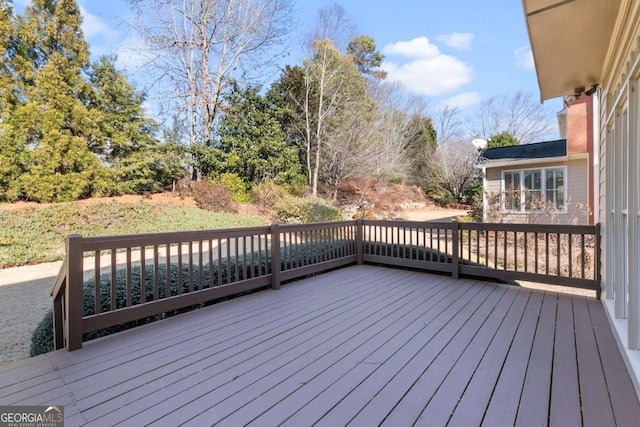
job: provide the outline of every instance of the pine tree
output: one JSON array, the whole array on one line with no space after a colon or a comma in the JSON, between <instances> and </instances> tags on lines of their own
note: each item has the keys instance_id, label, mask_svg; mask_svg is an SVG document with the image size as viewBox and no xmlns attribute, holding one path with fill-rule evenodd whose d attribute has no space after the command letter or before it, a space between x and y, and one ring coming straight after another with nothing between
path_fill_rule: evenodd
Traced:
<instances>
[{"instance_id":1,"label":"pine tree","mask_svg":"<svg viewBox=\"0 0 640 427\"><path fill-rule=\"evenodd\" d=\"M437 133L433 125L431 118L415 112L410 118L405 129L404 138L405 142L404 147L410 160L410 168L409 172L410 182L421 187L426 191L433 191L436 187L436 178L439 174L440 165L434 161L436 150Z\"/></svg>"},{"instance_id":2,"label":"pine tree","mask_svg":"<svg viewBox=\"0 0 640 427\"><path fill-rule=\"evenodd\" d=\"M21 178L26 198L44 202L73 200L91 195L100 172L100 164L97 157L88 149L87 142L100 118L100 113L87 107L82 101L89 92L89 87L81 72L87 67L89 51L81 30L81 14L75 0L34 0L33 5L27 8L24 19L18 19L17 35L20 41L16 50L15 67L22 77L26 102L17 108L15 113L21 136L26 138L25 144L31 148L28 170Z\"/></svg>"},{"instance_id":3,"label":"pine tree","mask_svg":"<svg viewBox=\"0 0 640 427\"><path fill-rule=\"evenodd\" d=\"M13 69L12 62L16 45L15 28L11 4L6 0L0 0L0 34L4 35L0 39L0 200L15 200L21 196L20 176L23 172L29 154L22 139L18 137L14 121L14 115L16 107L19 103L20 83Z\"/></svg>"},{"instance_id":4,"label":"pine tree","mask_svg":"<svg viewBox=\"0 0 640 427\"><path fill-rule=\"evenodd\" d=\"M115 57L104 56L92 65L89 78L93 89L89 98L90 107L101 112L102 117L97 130L92 136L89 143L90 149L102 159L105 166L105 178L100 189L102 193L111 195L159 191L171 184L174 178L182 175L183 169L178 159L168 153L169 148L154 138L154 133L158 127L156 123L146 117L143 105L145 98L143 93L137 91L115 67Z\"/></svg>"}]
</instances>

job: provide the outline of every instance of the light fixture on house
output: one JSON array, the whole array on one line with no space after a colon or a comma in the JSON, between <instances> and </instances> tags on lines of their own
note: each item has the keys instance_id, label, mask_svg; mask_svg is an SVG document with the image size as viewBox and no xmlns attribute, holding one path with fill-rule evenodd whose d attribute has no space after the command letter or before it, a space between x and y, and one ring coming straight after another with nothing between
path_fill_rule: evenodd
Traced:
<instances>
[{"instance_id":1,"label":"light fixture on house","mask_svg":"<svg viewBox=\"0 0 640 427\"><path fill-rule=\"evenodd\" d=\"M596 92L598 85L599 84L593 84L590 89L589 89L584 92L586 96L591 96Z\"/></svg>"},{"instance_id":2,"label":"light fixture on house","mask_svg":"<svg viewBox=\"0 0 640 427\"><path fill-rule=\"evenodd\" d=\"M566 95L564 98L564 103L565 107L568 107L572 105L576 101L578 97L574 94L569 94L571 95Z\"/></svg>"}]
</instances>

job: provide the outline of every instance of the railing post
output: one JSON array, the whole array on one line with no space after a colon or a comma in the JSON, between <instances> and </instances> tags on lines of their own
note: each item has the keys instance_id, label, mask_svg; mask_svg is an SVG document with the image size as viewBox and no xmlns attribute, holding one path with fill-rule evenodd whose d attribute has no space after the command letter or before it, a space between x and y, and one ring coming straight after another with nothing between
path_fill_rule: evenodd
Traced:
<instances>
[{"instance_id":1,"label":"railing post","mask_svg":"<svg viewBox=\"0 0 640 427\"><path fill-rule=\"evenodd\" d=\"M599 301L601 297L601 233L601 223L597 223L595 227L595 246L594 250L595 266L594 277L596 289L596 297Z\"/></svg>"},{"instance_id":2,"label":"railing post","mask_svg":"<svg viewBox=\"0 0 640 427\"><path fill-rule=\"evenodd\" d=\"M452 279L459 279L459 233L460 228L457 219L452 220L453 227L452 232Z\"/></svg>"},{"instance_id":3,"label":"railing post","mask_svg":"<svg viewBox=\"0 0 640 427\"><path fill-rule=\"evenodd\" d=\"M358 266L363 264L364 239L363 238L363 220L359 218L356 222L356 258Z\"/></svg>"},{"instance_id":4,"label":"railing post","mask_svg":"<svg viewBox=\"0 0 640 427\"><path fill-rule=\"evenodd\" d=\"M64 307L62 299L65 298L66 291L64 291L62 298L58 296L59 297L54 296L52 313L53 317L54 348L54 350L58 350L64 348L65 327L64 326ZM66 287L66 276L64 282L63 287Z\"/></svg>"},{"instance_id":5,"label":"railing post","mask_svg":"<svg viewBox=\"0 0 640 427\"><path fill-rule=\"evenodd\" d=\"M280 272L281 274L281 259L280 238L279 223L272 223L271 228L271 241L272 263L272 288L275 290L280 289L281 285Z\"/></svg>"},{"instance_id":6,"label":"railing post","mask_svg":"<svg viewBox=\"0 0 640 427\"><path fill-rule=\"evenodd\" d=\"M66 346L67 350L71 351L82 348L82 334L84 310L83 291L83 247L82 236L75 234L67 236L66 245L66 253L67 261L65 301L65 326Z\"/></svg>"}]
</instances>

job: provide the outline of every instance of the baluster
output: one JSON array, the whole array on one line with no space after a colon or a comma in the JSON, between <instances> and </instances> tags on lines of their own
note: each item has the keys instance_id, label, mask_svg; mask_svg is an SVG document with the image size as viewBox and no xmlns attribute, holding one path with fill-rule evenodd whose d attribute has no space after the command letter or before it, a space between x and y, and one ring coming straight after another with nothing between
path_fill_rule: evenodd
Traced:
<instances>
[{"instance_id":1,"label":"baluster","mask_svg":"<svg viewBox=\"0 0 640 427\"><path fill-rule=\"evenodd\" d=\"M126 280L125 287L126 285L126 306L128 307L132 305L132 287L131 278L132 258L131 249L130 247L126 249Z\"/></svg>"},{"instance_id":2,"label":"baluster","mask_svg":"<svg viewBox=\"0 0 640 427\"><path fill-rule=\"evenodd\" d=\"M585 235L581 233L581 243L580 247L581 247L580 253L581 267L581 278L584 279L585 277L585 255L586 251L585 244Z\"/></svg>"},{"instance_id":3,"label":"baluster","mask_svg":"<svg viewBox=\"0 0 640 427\"><path fill-rule=\"evenodd\" d=\"M204 289L203 274L203 244L202 240L198 240L198 252L199 250L198 259L198 289Z\"/></svg>"},{"instance_id":4,"label":"baluster","mask_svg":"<svg viewBox=\"0 0 640 427\"><path fill-rule=\"evenodd\" d=\"M213 259L213 251L214 249L213 244L213 240L209 238L209 245L208 262L209 284L209 288L215 287L214 273L213 266L214 268Z\"/></svg>"},{"instance_id":5,"label":"baluster","mask_svg":"<svg viewBox=\"0 0 640 427\"><path fill-rule=\"evenodd\" d=\"M166 252L165 256L166 262L165 266L166 270L166 279L165 283L166 291L166 296L169 297L171 296L171 261L170 248L170 244L166 244Z\"/></svg>"},{"instance_id":6,"label":"baluster","mask_svg":"<svg viewBox=\"0 0 640 427\"><path fill-rule=\"evenodd\" d=\"M116 274L117 266L116 253L117 255L116 249L111 249L111 266L110 264L111 272L111 310L117 310L117 285Z\"/></svg>"},{"instance_id":7,"label":"baluster","mask_svg":"<svg viewBox=\"0 0 640 427\"><path fill-rule=\"evenodd\" d=\"M101 294L100 269L101 271L100 258L101 255L100 251L95 251L94 256L94 300L95 314L100 314L102 310L101 309Z\"/></svg>"},{"instance_id":8,"label":"baluster","mask_svg":"<svg viewBox=\"0 0 640 427\"><path fill-rule=\"evenodd\" d=\"M183 291L183 262L182 264L183 256L183 243L178 241L177 252L177 291L178 295L182 295Z\"/></svg>"},{"instance_id":9,"label":"baluster","mask_svg":"<svg viewBox=\"0 0 640 427\"><path fill-rule=\"evenodd\" d=\"M188 244L188 291L189 293L193 292L194 288L193 264L193 241L189 241Z\"/></svg>"},{"instance_id":10,"label":"baluster","mask_svg":"<svg viewBox=\"0 0 640 427\"><path fill-rule=\"evenodd\" d=\"M261 236L260 234L253 234L250 236L250 253L251 273L251 277L258 277L261 275L258 273L257 266L258 259L259 257L257 251L258 243Z\"/></svg>"},{"instance_id":11,"label":"baluster","mask_svg":"<svg viewBox=\"0 0 640 427\"><path fill-rule=\"evenodd\" d=\"M513 232L514 240L514 271L518 271L518 246L517 231L515 231Z\"/></svg>"},{"instance_id":12,"label":"baluster","mask_svg":"<svg viewBox=\"0 0 640 427\"><path fill-rule=\"evenodd\" d=\"M222 252L223 244L221 238L217 238L217 273L218 277L217 286L221 286L225 284L223 278L223 273Z\"/></svg>"},{"instance_id":13,"label":"baluster","mask_svg":"<svg viewBox=\"0 0 640 427\"><path fill-rule=\"evenodd\" d=\"M153 281L154 297L154 301L157 301L159 298L159 262L158 245L153 245Z\"/></svg>"},{"instance_id":14,"label":"baluster","mask_svg":"<svg viewBox=\"0 0 640 427\"><path fill-rule=\"evenodd\" d=\"M568 242L568 259L569 263L568 268L568 277L573 277L573 264L572 266L573 256L572 245L573 235L569 233L567 234Z\"/></svg>"},{"instance_id":15,"label":"baluster","mask_svg":"<svg viewBox=\"0 0 640 427\"><path fill-rule=\"evenodd\" d=\"M239 241L237 235L234 239L234 244L235 248L234 253L235 258L234 261L235 272L234 277L235 277L235 281L237 281L241 280L239 276L240 271L239 264L239 259L240 261L239 254Z\"/></svg>"},{"instance_id":16,"label":"baluster","mask_svg":"<svg viewBox=\"0 0 640 427\"><path fill-rule=\"evenodd\" d=\"M540 255L538 247L538 234L537 231L534 235L535 241L535 249L536 253L535 258L535 269L534 273L538 274L538 256Z\"/></svg>"},{"instance_id":17,"label":"baluster","mask_svg":"<svg viewBox=\"0 0 640 427\"><path fill-rule=\"evenodd\" d=\"M140 289L141 303L145 303L147 299L146 298L146 253L145 255L146 250L145 246L141 246L140 251Z\"/></svg>"},{"instance_id":18,"label":"baluster","mask_svg":"<svg viewBox=\"0 0 640 427\"><path fill-rule=\"evenodd\" d=\"M226 246L226 284L230 284L233 280L231 274L231 239L229 238L225 238Z\"/></svg>"},{"instance_id":19,"label":"baluster","mask_svg":"<svg viewBox=\"0 0 640 427\"><path fill-rule=\"evenodd\" d=\"M560 233L556 233L557 243L557 260L556 258L557 268L556 275L561 277L561 263L560 265L561 259L561 254L560 250L561 248L561 238Z\"/></svg>"},{"instance_id":20,"label":"baluster","mask_svg":"<svg viewBox=\"0 0 640 427\"><path fill-rule=\"evenodd\" d=\"M549 232L545 233L545 259L546 271L546 275L549 275L549 269L550 265L549 260L549 250L550 252L549 243Z\"/></svg>"}]
</instances>

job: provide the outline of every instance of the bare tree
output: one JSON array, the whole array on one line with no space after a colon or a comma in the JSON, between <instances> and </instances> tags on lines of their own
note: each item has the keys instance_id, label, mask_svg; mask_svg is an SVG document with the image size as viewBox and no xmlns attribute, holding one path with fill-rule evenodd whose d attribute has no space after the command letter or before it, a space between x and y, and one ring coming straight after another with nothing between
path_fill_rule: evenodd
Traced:
<instances>
[{"instance_id":1,"label":"bare tree","mask_svg":"<svg viewBox=\"0 0 640 427\"><path fill-rule=\"evenodd\" d=\"M330 39L321 39L314 42L313 58L304 60L305 80L305 96L303 106L303 110L305 118L305 125L306 157L312 196L317 197L321 162L327 133L327 123L338 107L344 81L343 77L344 65L344 59L333 45Z\"/></svg>"},{"instance_id":2,"label":"bare tree","mask_svg":"<svg viewBox=\"0 0 640 427\"><path fill-rule=\"evenodd\" d=\"M349 42L355 36L355 25L349 19L343 7L337 3L333 3L328 6L318 11L318 24L308 36L307 47L312 47L316 40L330 39L336 49L342 52L346 50Z\"/></svg>"},{"instance_id":3,"label":"bare tree","mask_svg":"<svg viewBox=\"0 0 640 427\"><path fill-rule=\"evenodd\" d=\"M554 129L554 124L547 109L530 93L519 91L512 95L502 95L493 97L481 103L470 130L474 135L485 139L505 132L513 136L523 144L540 141L551 136Z\"/></svg>"},{"instance_id":4,"label":"bare tree","mask_svg":"<svg viewBox=\"0 0 640 427\"><path fill-rule=\"evenodd\" d=\"M345 88L348 84L349 76L356 71L349 59L345 57L335 45L336 41L346 47L347 39L352 33L352 27L345 15L344 9L338 5L334 4L319 11L319 23L313 33L309 46L309 56L303 60L304 70L304 99L301 105L305 120L304 138L305 142L307 169L312 196L317 196L321 162L328 132L330 119L340 105L344 105L348 97Z\"/></svg>"},{"instance_id":5,"label":"bare tree","mask_svg":"<svg viewBox=\"0 0 640 427\"><path fill-rule=\"evenodd\" d=\"M453 197L460 200L464 194L464 192L477 174L477 169L476 167L478 154L475 148L469 142L457 141L453 140L439 145L436 152L441 168L440 186Z\"/></svg>"},{"instance_id":6,"label":"bare tree","mask_svg":"<svg viewBox=\"0 0 640 427\"><path fill-rule=\"evenodd\" d=\"M327 134L321 167L321 175L335 199L339 185L349 178L357 176L395 177L406 178L410 167L411 160L405 147L407 138L406 131L413 114L421 114L426 108L424 101L418 97L411 96L399 82L388 82L378 79L366 79L361 75L355 74L344 83L349 85L345 90L350 96L341 99L341 105ZM365 92L353 89L364 83L368 84Z\"/></svg>"},{"instance_id":7,"label":"bare tree","mask_svg":"<svg viewBox=\"0 0 640 427\"><path fill-rule=\"evenodd\" d=\"M246 75L247 70L257 70L274 56L273 47L280 43L291 27L291 0L131 0L139 12L134 25L146 42L151 66L160 71L160 78L168 82L182 110L188 116L191 145L201 143L208 144L212 142L216 123L221 107L221 96L232 80Z\"/></svg>"},{"instance_id":8,"label":"bare tree","mask_svg":"<svg viewBox=\"0 0 640 427\"><path fill-rule=\"evenodd\" d=\"M438 110L434 116L434 125L435 125L438 137L438 143L446 143L450 141L464 140L466 132L464 129L463 123L460 117L460 110L456 107L452 108L446 106L439 110Z\"/></svg>"},{"instance_id":9,"label":"bare tree","mask_svg":"<svg viewBox=\"0 0 640 427\"><path fill-rule=\"evenodd\" d=\"M406 139L406 130L413 114L424 114L427 108L424 98L411 95L402 84L396 81L374 80L369 81L369 95L375 102L379 111L379 118L369 126L373 135L372 139L375 152L368 157L367 170L377 176L392 175L405 178L410 166L410 160L405 149Z\"/></svg>"}]
</instances>

